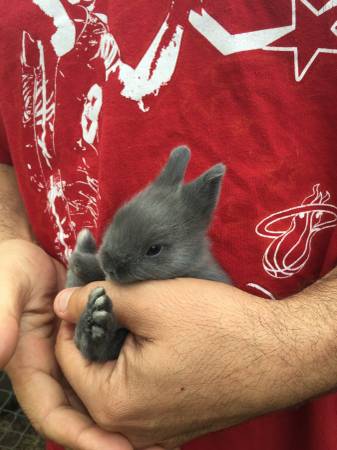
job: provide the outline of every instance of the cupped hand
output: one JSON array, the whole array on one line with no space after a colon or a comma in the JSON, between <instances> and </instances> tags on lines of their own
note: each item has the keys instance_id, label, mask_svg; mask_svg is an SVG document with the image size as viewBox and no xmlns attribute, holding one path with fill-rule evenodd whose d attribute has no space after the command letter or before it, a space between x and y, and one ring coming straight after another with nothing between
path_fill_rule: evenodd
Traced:
<instances>
[{"instance_id":1,"label":"cupped hand","mask_svg":"<svg viewBox=\"0 0 337 450\"><path fill-rule=\"evenodd\" d=\"M0 367L11 368L15 359L14 357L18 351L24 353L22 346L22 338L29 334L36 338L46 335L52 335L55 324L55 316L51 307L51 298L64 286L65 270L61 264L49 256L37 245L25 240L14 239L0 242L0 294L1 298L0 309ZM29 350L25 356L31 360L36 353Z\"/></svg>"},{"instance_id":2,"label":"cupped hand","mask_svg":"<svg viewBox=\"0 0 337 450\"><path fill-rule=\"evenodd\" d=\"M57 359L67 379L94 419L103 429L123 433L137 449L152 445L160 445L170 450L198 436L239 422L248 417L245 403L234 400L242 395L235 378L247 372L247 359L237 357L238 348L250 339L248 330L243 329L242 311L245 303L264 302L249 295L239 302L235 302L236 289L225 284L195 279L177 279L161 281L148 281L126 286L119 286L110 282L92 283L85 287L60 293L55 302L55 310L58 315L69 322L76 322L85 307L89 293L97 286L102 286L112 299L115 313L120 323L131 331L124 344L118 359L104 364L96 364L85 360L75 346L73 340L74 324L63 322L58 334L56 349ZM260 351L253 349L253 358ZM231 300L227 304L226 297Z\"/></svg>"},{"instance_id":3,"label":"cupped hand","mask_svg":"<svg viewBox=\"0 0 337 450\"><path fill-rule=\"evenodd\" d=\"M9 240L0 244L0 359L1 365L9 375L19 403L36 429L48 438L75 450L133 450L131 445L122 435L109 433L99 428L93 421L64 382L54 354L55 338L59 322L53 311L53 298L64 287L65 277L65 270L62 265L48 255L39 247L27 241L19 240Z\"/></svg>"}]
</instances>

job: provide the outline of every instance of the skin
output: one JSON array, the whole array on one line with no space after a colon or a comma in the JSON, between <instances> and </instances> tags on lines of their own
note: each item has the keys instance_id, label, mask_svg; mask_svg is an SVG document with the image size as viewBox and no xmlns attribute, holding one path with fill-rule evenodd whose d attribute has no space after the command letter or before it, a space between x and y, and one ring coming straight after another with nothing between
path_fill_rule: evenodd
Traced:
<instances>
[{"instance_id":1,"label":"skin","mask_svg":"<svg viewBox=\"0 0 337 450\"><path fill-rule=\"evenodd\" d=\"M35 243L19 193L14 172L10 166L0 165L0 353L0 365L9 375L20 404L36 429L42 434L73 450L134 450L129 441L119 434L105 432L91 419L61 373L54 354L56 331L59 325L52 310L52 300L65 284L65 268L48 255ZM200 7L200 2L193 0L182 0L173 3L169 20L171 26L186 20L190 8ZM161 450L157 446L147 450Z\"/></svg>"},{"instance_id":2,"label":"skin","mask_svg":"<svg viewBox=\"0 0 337 450\"><path fill-rule=\"evenodd\" d=\"M205 432L227 427L266 412L287 407L336 389L336 272L297 296L279 303L266 302L229 287L199 280L176 280L146 283L122 289L110 283L105 286L113 299L117 315L132 332L118 361L103 366L90 364L83 360L73 343L73 326L63 323L58 334L56 351L59 363L70 382L99 426L87 415L71 389L64 382L53 352L58 324L51 308L51 300L64 284L64 269L31 241L32 237L17 190L13 173L9 168L0 168L0 249L0 361L10 375L19 400L33 423L39 431L73 449L128 450L158 443L170 448ZM74 291L67 310L60 310L62 296L58 297L55 308L59 316L75 323L86 305L89 287ZM123 432L130 440L104 430ZM208 386L215 383L218 387L216 394ZM172 13L169 20L175 20Z\"/></svg>"},{"instance_id":3,"label":"skin","mask_svg":"<svg viewBox=\"0 0 337 450\"><path fill-rule=\"evenodd\" d=\"M108 282L103 283L114 302L116 313L122 322L132 331L118 361L100 365L87 363L73 345L73 326L64 323L59 332L56 350L63 371L98 425L93 422L62 378L54 354L56 331L55 317L51 308L52 299L62 286L65 270L34 243L17 187L12 169L0 165L0 206L2 213L0 217L0 286L1 291L0 324L0 362L10 376L19 400L35 427L44 434L73 449L86 450L129 450L159 443L171 448L202 433L225 427L265 412L287 407L336 389L336 321L337 275L336 270L300 294L282 302L264 301L225 285L203 280L183 279L142 283L123 288ZM85 306L88 294L98 282L84 288L74 290L67 309L60 310L62 295L57 298L55 309L60 317L75 323ZM210 378L219 388L215 394L208 389ZM121 431L129 440L112 431Z\"/></svg>"},{"instance_id":4,"label":"skin","mask_svg":"<svg viewBox=\"0 0 337 450\"><path fill-rule=\"evenodd\" d=\"M17 397L22 407L35 428L43 435L75 450L133 450L132 446L122 435L106 432L95 424L85 411L82 405L63 378L55 357L54 350L56 334L59 323L53 311L53 298L63 288L65 281L65 268L35 244L20 197L13 169L7 166L0 165L0 345L0 367L6 371L11 379Z\"/></svg>"},{"instance_id":5,"label":"skin","mask_svg":"<svg viewBox=\"0 0 337 450\"><path fill-rule=\"evenodd\" d=\"M147 281L127 286L123 286L107 282L92 283L85 287L64 291L56 298L54 307L58 316L70 322L62 324L57 338L56 355L63 372L95 421L102 429L121 432L137 449L155 444L170 449L203 434L228 427L254 417L295 405L336 389L337 379L336 337L337 333L337 270L333 270L328 276L291 298L281 301L263 300L221 283L196 279L177 279L161 281ZM122 324L131 331L117 360L98 365L85 360L74 345L73 339L74 325L85 307L89 293L96 286L103 286L113 300L116 315Z\"/></svg>"}]
</instances>

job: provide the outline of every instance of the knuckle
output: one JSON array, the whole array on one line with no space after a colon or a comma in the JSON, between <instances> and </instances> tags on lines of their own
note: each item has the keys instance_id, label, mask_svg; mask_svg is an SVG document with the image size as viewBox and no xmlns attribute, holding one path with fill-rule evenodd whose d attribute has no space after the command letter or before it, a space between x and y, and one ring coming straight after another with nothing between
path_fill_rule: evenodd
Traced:
<instances>
[{"instance_id":1,"label":"knuckle","mask_svg":"<svg viewBox=\"0 0 337 450\"><path fill-rule=\"evenodd\" d=\"M95 421L99 427L105 430L112 430L119 424L118 415L113 411L106 408L104 408L94 412L92 414Z\"/></svg>"},{"instance_id":2,"label":"knuckle","mask_svg":"<svg viewBox=\"0 0 337 450\"><path fill-rule=\"evenodd\" d=\"M107 404L92 412L92 415L96 423L103 429L111 431L120 430L121 426L128 422L130 418L129 411L128 407L123 405L119 402L112 400Z\"/></svg>"}]
</instances>

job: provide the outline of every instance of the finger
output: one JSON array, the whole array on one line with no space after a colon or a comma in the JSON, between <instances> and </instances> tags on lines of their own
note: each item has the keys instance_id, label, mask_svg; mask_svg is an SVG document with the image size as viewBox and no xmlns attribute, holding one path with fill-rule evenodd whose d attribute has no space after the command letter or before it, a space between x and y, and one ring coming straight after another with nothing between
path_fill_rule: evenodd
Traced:
<instances>
[{"instance_id":1,"label":"finger","mask_svg":"<svg viewBox=\"0 0 337 450\"><path fill-rule=\"evenodd\" d=\"M75 410L68 406L64 406L53 410L47 419L43 422L43 433L51 439L68 448L75 448L79 450L133 450L132 445L122 436L116 433L110 433L100 429L89 417Z\"/></svg>"},{"instance_id":2,"label":"finger","mask_svg":"<svg viewBox=\"0 0 337 450\"><path fill-rule=\"evenodd\" d=\"M62 322L58 334L55 350L58 362L65 376L76 392L86 405L90 412L90 405L86 401L86 397L92 401L92 397L88 396L89 389L88 386L95 386L97 388L99 379L107 380L107 373L111 383L111 372L115 369L118 362L110 362L100 365L88 363L82 356L76 347L73 340L73 327L69 324L65 322ZM164 448L159 446L152 446L142 450L164 450ZM99 401L96 396L95 401ZM178 447L174 450L180 450Z\"/></svg>"},{"instance_id":3,"label":"finger","mask_svg":"<svg viewBox=\"0 0 337 450\"><path fill-rule=\"evenodd\" d=\"M66 280L66 270L65 268L60 262L53 258L51 258L55 268L57 280L57 285L59 288L60 289L65 286Z\"/></svg>"},{"instance_id":4,"label":"finger","mask_svg":"<svg viewBox=\"0 0 337 450\"><path fill-rule=\"evenodd\" d=\"M19 332L19 325L24 303L24 297L21 293L18 284L15 280L11 281L11 277L6 272L1 272L0 275L0 368L4 368L11 358L15 350Z\"/></svg>"},{"instance_id":5,"label":"finger","mask_svg":"<svg viewBox=\"0 0 337 450\"><path fill-rule=\"evenodd\" d=\"M53 411L45 425L45 434L53 440L68 448L75 448L79 450L133 450L132 445L122 436L117 433L110 433L100 429L90 418L74 410L66 408L59 408ZM60 427L56 430L56 424Z\"/></svg>"},{"instance_id":6,"label":"finger","mask_svg":"<svg viewBox=\"0 0 337 450\"><path fill-rule=\"evenodd\" d=\"M97 381L105 377L105 371L110 374L116 363L114 362L109 362L103 365L92 364L84 358L74 343L74 337L73 326L63 321L60 326L57 337L55 349L55 352L57 360L65 377L76 393L87 407L91 406L87 404L89 400L88 396L89 392L88 386L97 386Z\"/></svg>"},{"instance_id":7,"label":"finger","mask_svg":"<svg viewBox=\"0 0 337 450\"><path fill-rule=\"evenodd\" d=\"M60 318L69 322L76 323L84 310L86 306L88 300L86 296L82 293L84 288L78 288L74 287L65 289L59 292L54 301L54 311ZM71 303L70 300L71 296L72 298Z\"/></svg>"},{"instance_id":8,"label":"finger","mask_svg":"<svg viewBox=\"0 0 337 450\"><path fill-rule=\"evenodd\" d=\"M41 371L28 369L22 369L21 373L16 375L14 385L18 400L35 428L43 435L56 442L66 447L81 450L134 450L129 442L119 434L108 433L97 426L88 415L71 407L68 402L62 386L58 382L58 381L47 373ZM36 399L36 391L32 390L32 386L39 386L40 399Z\"/></svg>"},{"instance_id":9,"label":"finger","mask_svg":"<svg viewBox=\"0 0 337 450\"><path fill-rule=\"evenodd\" d=\"M62 378L60 382L63 388L65 394L67 398L67 400L72 407L78 411L84 413L82 414L86 414L88 413L83 403L76 394L69 383L66 379L62 373Z\"/></svg>"},{"instance_id":10,"label":"finger","mask_svg":"<svg viewBox=\"0 0 337 450\"><path fill-rule=\"evenodd\" d=\"M132 331L135 334L151 337L151 332L154 327L158 327L158 314L160 306L167 305L166 299L176 295L179 281L177 278L176 280L154 281L145 281L123 286L111 282L103 281L92 283L80 288L67 289L59 293L54 302L54 308L55 312L60 318L73 323L78 321L87 304L90 293L97 287L104 288L107 295L111 298L114 312L116 315L120 324Z\"/></svg>"}]
</instances>

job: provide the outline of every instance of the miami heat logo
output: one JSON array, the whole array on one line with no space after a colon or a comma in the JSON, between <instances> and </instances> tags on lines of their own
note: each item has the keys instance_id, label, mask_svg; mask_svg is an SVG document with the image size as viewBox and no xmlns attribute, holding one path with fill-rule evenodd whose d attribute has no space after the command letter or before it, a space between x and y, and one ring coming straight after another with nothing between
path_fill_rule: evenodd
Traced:
<instances>
[{"instance_id":1,"label":"miami heat logo","mask_svg":"<svg viewBox=\"0 0 337 450\"><path fill-rule=\"evenodd\" d=\"M260 222L256 227L256 233L260 236L271 239L271 243L267 248L263 257L263 266L265 271L271 276L277 278L288 278L299 272L306 264L310 257L313 238L321 230L337 226L337 207L329 203L330 195L327 191L323 195L320 189L320 185L316 184L313 188L313 194L305 198L300 206L295 207L272 214Z\"/></svg>"}]
</instances>

